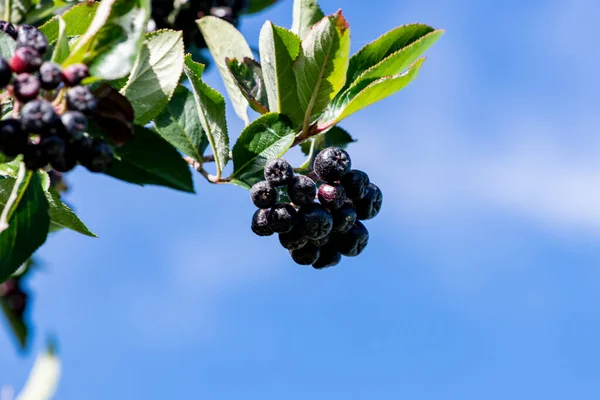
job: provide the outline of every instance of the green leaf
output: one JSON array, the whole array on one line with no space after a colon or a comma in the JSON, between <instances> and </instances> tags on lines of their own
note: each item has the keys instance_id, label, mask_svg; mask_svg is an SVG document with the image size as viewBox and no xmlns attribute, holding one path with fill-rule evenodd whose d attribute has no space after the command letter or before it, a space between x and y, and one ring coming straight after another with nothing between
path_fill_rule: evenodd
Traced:
<instances>
[{"instance_id":1,"label":"green leaf","mask_svg":"<svg viewBox=\"0 0 600 400\"><path fill-rule=\"evenodd\" d=\"M45 193L49 206L49 214L51 221L51 225L56 228L66 228L87 236L97 238L97 236L88 229L85 225L78 217L66 204L62 202L60 194L54 188L49 188Z\"/></svg>"},{"instance_id":2,"label":"green leaf","mask_svg":"<svg viewBox=\"0 0 600 400\"><path fill-rule=\"evenodd\" d=\"M194 96L187 88L180 86L176 89L171 100L155 120L155 126L159 134L170 143L183 153L202 163L204 152L209 143L201 124L198 110Z\"/></svg>"},{"instance_id":3,"label":"green leaf","mask_svg":"<svg viewBox=\"0 0 600 400\"><path fill-rule=\"evenodd\" d=\"M240 62L236 59L226 59L227 66L236 83L252 109L260 114L264 114L268 112L268 101L261 65L257 61L247 58Z\"/></svg>"},{"instance_id":4,"label":"green leaf","mask_svg":"<svg viewBox=\"0 0 600 400\"><path fill-rule=\"evenodd\" d=\"M66 25L65 30L65 35L69 38L76 37L84 34L92 22L100 3L96 2L91 3L87 2L73 6L64 13L65 14L55 16L40 27L40 31L46 36L50 44L52 44L59 39L60 31L60 26L59 19L64 20Z\"/></svg>"},{"instance_id":5,"label":"green leaf","mask_svg":"<svg viewBox=\"0 0 600 400\"><path fill-rule=\"evenodd\" d=\"M70 52L69 43L68 37L66 33L66 24L64 20L60 17L58 18L59 28L59 35L55 46L53 52L52 57L52 61L59 64L67 58Z\"/></svg>"},{"instance_id":6,"label":"green leaf","mask_svg":"<svg viewBox=\"0 0 600 400\"><path fill-rule=\"evenodd\" d=\"M425 58L421 58L411 66L407 72L394 76L381 78L374 80L362 80L356 85L351 86L348 90L333 103L321 119L325 122L319 124L320 127L333 125L352 114L403 89L417 77Z\"/></svg>"},{"instance_id":7,"label":"green leaf","mask_svg":"<svg viewBox=\"0 0 600 400\"><path fill-rule=\"evenodd\" d=\"M261 30L259 42L260 56L263 68L263 72L269 105L269 110L287 115L293 122L295 126L301 126L304 118L298 97L296 79L292 67L293 63L299 56L301 49L301 42L299 37L286 29L274 25L268 20Z\"/></svg>"},{"instance_id":8,"label":"green leaf","mask_svg":"<svg viewBox=\"0 0 600 400\"><path fill-rule=\"evenodd\" d=\"M248 0L245 7L242 11L242 14L247 15L257 13L269 7L277 2L277 0Z\"/></svg>"},{"instance_id":9,"label":"green leaf","mask_svg":"<svg viewBox=\"0 0 600 400\"><path fill-rule=\"evenodd\" d=\"M317 136L311 141L305 141L300 145L303 153L308 156L311 152L311 146L313 149L313 153L315 154L328 147L336 147L344 149L348 146L347 145L356 141L347 131L339 127L335 126L333 128Z\"/></svg>"},{"instance_id":10,"label":"green leaf","mask_svg":"<svg viewBox=\"0 0 600 400\"><path fill-rule=\"evenodd\" d=\"M249 122L247 111L248 103L229 72L226 63L226 58L242 60L246 58L254 59L253 54L243 35L231 24L219 18L211 16L206 16L199 20L198 24L209 49L219 70L236 113L247 125Z\"/></svg>"},{"instance_id":11,"label":"green leaf","mask_svg":"<svg viewBox=\"0 0 600 400\"><path fill-rule=\"evenodd\" d=\"M157 116L167 104L179 82L183 70L184 56L184 45L181 31L161 30L147 34L139 55L134 65L128 81L121 93L127 97L135 111L135 123L139 125L145 125Z\"/></svg>"},{"instance_id":12,"label":"green leaf","mask_svg":"<svg viewBox=\"0 0 600 400\"><path fill-rule=\"evenodd\" d=\"M278 113L269 113L260 117L243 130L232 151L234 167L232 178L238 181L244 182L255 174L263 169L266 162L270 159L280 157L290 148L294 141L295 137L295 132L291 122L288 117Z\"/></svg>"},{"instance_id":13,"label":"green leaf","mask_svg":"<svg viewBox=\"0 0 600 400\"><path fill-rule=\"evenodd\" d=\"M214 154L216 169L216 176L220 178L223 168L227 164L229 157L229 138L227 129L225 100L221 94L204 83L201 78L204 68L202 64L197 63L192 60L191 55L188 54L185 59L184 71L191 85L201 123Z\"/></svg>"},{"instance_id":14,"label":"green leaf","mask_svg":"<svg viewBox=\"0 0 600 400\"><path fill-rule=\"evenodd\" d=\"M442 36L444 30L435 30L428 26L420 24L412 24L397 28L387 33L364 47L351 57L348 70L346 86L350 86L360 78L380 78L386 76L393 76L405 71L412 64L432 45Z\"/></svg>"},{"instance_id":15,"label":"green leaf","mask_svg":"<svg viewBox=\"0 0 600 400\"><path fill-rule=\"evenodd\" d=\"M303 39L307 37L311 29L314 25L325 17L325 15L315 0L294 0L292 32L293 32Z\"/></svg>"},{"instance_id":16,"label":"green leaf","mask_svg":"<svg viewBox=\"0 0 600 400\"><path fill-rule=\"evenodd\" d=\"M12 37L5 33L0 31L0 56L6 60L10 60L16 48L16 41Z\"/></svg>"},{"instance_id":17,"label":"green leaf","mask_svg":"<svg viewBox=\"0 0 600 400\"><path fill-rule=\"evenodd\" d=\"M61 365L60 360L56 355L53 347L51 344L48 349L43 353L38 355L24 387L14 400L51 400L54 396L57 389L61 373Z\"/></svg>"},{"instance_id":18,"label":"green leaf","mask_svg":"<svg viewBox=\"0 0 600 400\"><path fill-rule=\"evenodd\" d=\"M323 19L313 27L302 44L302 51L294 66L294 70L298 87L298 95L304 116L304 129L306 130L313 118L321 114L344 85L348 66L348 57L350 46L350 29L343 15L339 12Z\"/></svg>"},{"instance_id":19,"label":"green leaf","mask_svg":"<svg viewBox=\"0 0 600 400\"><path fill-rule=\"evenodd\" d=\"M142 45L150 14L150 0L103 0L97 10L93 20L87 30L76 42L73 46L71 54L68 59L64 61L63 66L82 62L90 66L91 75L99 79L114 80L125 76L129 73Z\"/></svg>"},{"instance_id":20,"label":"green leaf","mask_svg":"<svg viewBox=\"0 0 600 400\"><path fill-rule=\"evenodd\" d=\"M10 21L15 24L20 24L25 16L32 8L31 0L0 0L0 19L6 20Z\"/></svg>"},{"instance_id":21,"label":"green leaf","mask_svg":"<svg viewBox=\"0 0 600 400\"><path fill-rule=\"evenodd\" d=\"M143 186L147 184L163 186L190 193L194 192L192 176L188 165L174 147L165 140L157 133L149 129L139 126L135 126L135 136L129 141L117 150L118 159L113 162L108 170L107 174L121 180Z\"/></svg>"},{"instance_id":22,"label":"green leaf","mask_svg":"<svg viewBox=\"0 0 600 400\"><path fill-rule=\"evenodd\" d=\"M0 234L0 282L7 280L46 240L49 228L50 220L48 213L48 203L45 197L38 174L26 170L24 166L21 166L17 179L9 178L0 178L0 202L4 207L2 222L5 228Z\"/></svg>"}]
</instances>

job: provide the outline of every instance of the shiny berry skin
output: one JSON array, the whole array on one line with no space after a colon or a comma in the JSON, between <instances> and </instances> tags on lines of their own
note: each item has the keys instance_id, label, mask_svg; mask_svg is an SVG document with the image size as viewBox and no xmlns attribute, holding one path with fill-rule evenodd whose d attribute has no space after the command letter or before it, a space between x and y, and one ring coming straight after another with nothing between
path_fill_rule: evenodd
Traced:
<instances>
[{"instance_id":1,"label":"shiny berry skin","mask_svg":"<svg viewBox=\"0 0 600 400\"><path fill-rule=\"evenodd\" d=\"M11 37L16 40L18 36L17 30L16 29L12 23L2 20L0 20L0 31L2 31Z\"/></svg>"},{"instance_id":2,"label":"shiny berry skin","mask_svg":"<svg viewBox=\"0 0 600 400\"><path fill-rule=\"evenodd\" d=\"M38 97L41 87L39 79L35 76L31 74L27 73L18 74L13 83L14 93L15 97L20 101L24 103L35 99Z\"/></svg>"},{"instance_id":3,"label":"shiny berry skin","mask_svg":"<svg viewBox=\"0 0 600 400\"><path fill-rule=\"evenodd\" d=\"M322 269L335 266L341 262L341 255L335 249L332 245L326 245L320 249L320 254L318 260L311 265L316 269Z\"/></svg>"},{"instance_id":4,"label":"shiny berry skin","mask_svg":"<svg viewBox=\"0 0 600 400\"><path fill-rule=\"evenodd\" d=\"M314 203L317 193L317 189L316 185L314 181L308 177L303 175L297 175L294 179L288 186L287 190L288 196L291 202L298 206L306 205Z\"/></svg>"},{"instance_id":5,"label":"shiny berry skin","mask_svg":"<svg viewBox=\"0 0 600 400\"><path fill-rule=\"evenodd\" d=\"M293 229L289 232L285 233L279 233L279 239L281 246L289 250L297 250L303 247L308 243L308 239L302 235L299 229Z\"/></svg>"},{"instance_id":6,"label":"shiny berry skin","mask_svg":"<svg viewBox=\"0 0 600 400\"><path fill-rule=\"evenodd\" d=\"M12 71L8 63L4 58L0 57L0 89L2 89L6 87L10 82L12 78Z\"/></svg>"},{"instance_id":7,"label":"shiny berry skin","mask_svg":"<svg viewBox=\"0 0 600 400\"><path fill-rule=\"evenodd\" d=\"M357 222L346 234L337 235L332 238L332 243L340 254L350 257L355 257L362 253L362 252L367 245L369 240L369 233L366 227L361 222Z\"/></svg>"},{"instance_id":8,"label":"shiny berry skin","mask_svg":"<svg viewBox=\"0 0 600 400\"><path fill-rule=\"evenodd\" d=\"M353 200L357 200L362 198L366 195L368 187L370 183L369 176L365 172L358 170L352 170L341 178L341 184L346 190L347 197Z\"/></svg>"},{"instance_id":9,"label":"shiny berry skin","mask_svg":"<svg viewBox=\"0 0 600 400\"><path fill-rule=\"evenodd\" d=\"M24 130L29 133L42 134L49 133L56 125L60 123L60 120L51 103L45 100L34 100L27 103L21 110L21 122Z\"/></svg>"},{"instance_id":10,"label":"shiny berry skin","mask_svg":"<svg viewBox=\"0 0 600 400\"><path fill-rule=\"evenodd\" d=\"M271 208L269 212L268 219L269 227L275 232L280 233L284 233L288 232L292 230L296 224L297 218L297 212L290 204L278 204Z\"/></svg>"},{"instance_id":11,"label":"shiny berry skin","mask_svg":"<svg viewBox=\"0 0 600 400\"><path fill-rule=\"evenodd\" d=\"M0 151L9 157L14 157L24 153L27 147L28 137L26 133L22 129L20 121L15 119L0 120Z\"/></svg>"},{"instance_id":12,"label":"shiny berry skin","mask_svg":"<svg viewBox=\"0 0 600 400\"><path fill-rule=\"evenodd\" d=\"M62 75L65 85L72 87L79 85L85 78L89 77L89 70L86 64L72 64L64 69L64 71L62 71Z\"/></svg>"},{"instance_id":13,"label":"shiny berry skin","mask_svg":"<svg viewBox=\"0 0 600 400\"><path fill-rule=\"evenodd\" d=\"M272 159L265 164L264 173L265 179L274 186L277 187L287 185L293 181L294 177L294 172L292 167L286 160L282 159Z\"/></svg>"},{"instance_id":14,"label":"shiny berry skin","mask_svg":"<svg viewBox=\"0 0 600 400\"><path fill-rule=\"evenodd\" d=\"M319 201L322 205L330 210L334 210L340 208L345 204L346 200L346 193L344 189L341 185L333 184L322 184L319 188L318 193L318 197Z\"/></svg>"},{"instance_id":15,"label":"shiny berry skin","mask_svg":"<svg viewBox=\"0 0 600 400\"><path fill-rule=\"evenodd\" d=\"M331 238L331 234L328 234L328 235L322 238L318 239L312 239L308 241L320 248L324 246L330 242Z\"/></svg>"},{"instance_id":16,"label":"shiny berry skin","mask_svg":"<svg viewBox=\"0 0 600 400\"><path fill-rule=\"evenodd\" d=\"M9 63L11 68L13 72L17 74L26 73L32 73L38 71L42 63L42 59L38 52L31 48L25 47L21 47L16 49L14 54Z\"/></svg>"},{"instance_id":17,"label":"shiny berry skin","mask_svg":"<svg viewBox=\"0 0 600 400\"><path fill-rule=\"evenodd\" d=\"M41 145L29 143L24 154L24 162L27 169L32 170L37 170L45 167L49 162L44 149Z\"/></svg>"},{"instance_id":18,"label":"shiny berry skin","mask_svg":"<svg viewBox=\"0 0 600 400\"><path fill-rule=\"evenodd\" d=\"M83 135L87 130L88 124L88 118L82 113L78 111L66 111L61 117L61 121L70 139L75 141L81 139Z\"/></svg>"},{"instance_id":19,"label":"shiny berry skin","mask_svg":"<svg viewBox=\"0 0 600 400\"><path fill-rule=\"evenodd\" d=\"M250 191L251 200L256 207L259 208L265 209L273 207L278 201L278 192L276 188L267 181L262 181L253 185Z\"/></svg>"},{"instance_id":20,"label":"shiny berry skin","mask_svg":"<svg viewBox=\"0 0 600 400\"><path fill-rule=\"evenodd\" d=\"M333 221L332 214L322 206L318 204L310 204L299 208L298 215L298 220L299 228L304 236L305 236L309 239L320 239L328 235L332 231Z\"/></svg>"},{"instance_id":21,"label":"shiny berry skin","mask_svg":"<svg viewBox=\"0 0 600 400\"><path fill-rule=\"evenodd\" d=\"M89 139L82 147L79 159L80 164L92 172L98 173L106 171L114 159L114 152L111 146L102 140L96 139Z\"/></svg>"},{"instance_id":22,"label":"shiny berry skin","mask_svg":"<svg viewBox=\"0 0 600 400\"><path fill-rule=\"evenodd\" d=\"M88 86L75 86L68 91L66 96L67 102L67 108L72 111L78 111L84 113L91 111L95 109L97 105L97 101L94 95Z\"/></svg>"},{"instance_id":23,"label":"shiny berry skin","mask_svg":"<svg viewBox=\"0 0 600 400\"><path fill-rule=\"evenodd\" d=\"M59 64L49 62L44 62L41 66L39 72L41 87L46 90L53 90L57 88L62 82L62 70Z\"/></svg>"},{"instance_id":24,"label":"shiny berry skin","mask_svg":"<svg viewBox=\"0 0 600 400\"><path fill-rule=\"evenodd\" d=\"M380 211L382 206L383 196L381 191L377 185L371 183L368 188L367 193L362 199L353 202L356 210L358 219L361 220L368 220L373 218L377 216Z\"/></svg>"},{"instance_id":25,"label":"shiny berry skin","mask_svg":"<svg viewBox=\"0 0 600 400\"><path fill-rule=\"evenodd\" d=\"M329 183L332 183L340 180L342 176L349 172L351 168L351 159L347 152L342 149L334 147L330 147L321 151L316 157L314 163L314 171L321 179Z\"/></svg>"},{"instance_id":26,"label":"shiny berry skin","mask_svg":"<svg viewBox=\"0 0 600 400\"><path fill-rule=\"evenodd\" d=\"M297 250L290 250L290 254L292 258L297 264L302 265L310 265L314 263L318 260L320 253L320 249L316 246L310 243Z\"/></svg>"},{"instance_id":27,"label":"shiny berry skin","mask_svg":"<svg viewBox=\"0 0 600 400\"><path fill-rule=\"evenodd\" d=\"M357 220L357 213L353 205L348 200L344 205L344 206L332 212L333 220L333 224L332 233L345 233L349 231L353 226Z\"/></svg>"},{"instance_id":28,"label":"shiny berry skin","mask_svg":"<svg viewBox=\"0 0 600 400\"><path fill-rule=\"evenodd\" d=\"M268 222L269 209L259 209L253 215L251 228L254 233L259 236L269 236L274 234L273 230L269 227Z\"/></svg>"},{"instance_id":29,"label":"shiny berry skin","mask_svg":"<svg viewBox=\"0 0 600 400\"><path fill-rule=\"evenodd\" d=\"M21 25L17 30L17 40L16 38L18 48L31 48L37 51L40 55L44 55L48 48L48 41L44 34L35 27L31 25Z\"/></svg>"}]
</instances>

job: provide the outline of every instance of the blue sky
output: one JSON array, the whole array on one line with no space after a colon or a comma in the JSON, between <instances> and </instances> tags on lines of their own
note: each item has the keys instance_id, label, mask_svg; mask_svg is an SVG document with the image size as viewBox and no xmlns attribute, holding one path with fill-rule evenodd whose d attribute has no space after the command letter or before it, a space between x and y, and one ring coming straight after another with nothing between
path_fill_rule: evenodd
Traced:
<instances>
[{"instance_id":1,"label":"blue sky","mask_svg":"<svg viewBox=\"0 0 600 400\"><path fill-rule=\"evenodd\" d=\"M418 80L403 92L344 121L343 126L360 141L350 148L355 167L368 171L384 191L385 203L380 217L368 223L372 241L364 254L323 272L294 265L274 238L257 238L248 229L253 209L246 192L236 187L210 186L197 178L197 197L158 188L138 188L78 170L69 178L74 189L68 198L101 239L94 240L64 232L54 236L40 253L45 266L28 282L35 294L31 318L36 327L32 352L18 355L4 329L0 331L0 382L20 388L48 333L58 336L64 371L57 399L205 398L210 399L504 399L599 399L600 273L600 129L597 36L595 26L600 15L600 3L592 0L544 1L419 0L363 2L321 0L328 14L341 7L352 28L353 51L395 26L418 21L446 29L446 34L433 48ZM291 0L287 0L263 14L244 20L242 30L254 44L265 18L285 27L291 25ZM206 77L211 85L223 89L214 69ZM229 108L233 133L242 127Z\"/></svg>"}]
</instances>

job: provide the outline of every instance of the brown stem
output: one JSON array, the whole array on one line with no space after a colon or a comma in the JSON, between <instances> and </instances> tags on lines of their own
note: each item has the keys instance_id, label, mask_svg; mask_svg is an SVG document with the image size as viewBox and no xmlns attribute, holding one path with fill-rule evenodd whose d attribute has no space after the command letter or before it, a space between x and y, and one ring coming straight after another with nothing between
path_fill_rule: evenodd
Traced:
<instances>
[{"instance_id":1,"label":"brown stem","mask_svg":"<svg viewBox=\"0 0 600 400\"><path fill-rule=\"evenodd\" d=\"M184 160L195 170L199 172L205 179L211 183L216 184L224 184L230 182L232 178L228 177L226 178L218 177L207 172L203 167L201 163L194 159L188 156L184 156Z\"/></svg>"}]
</instances>

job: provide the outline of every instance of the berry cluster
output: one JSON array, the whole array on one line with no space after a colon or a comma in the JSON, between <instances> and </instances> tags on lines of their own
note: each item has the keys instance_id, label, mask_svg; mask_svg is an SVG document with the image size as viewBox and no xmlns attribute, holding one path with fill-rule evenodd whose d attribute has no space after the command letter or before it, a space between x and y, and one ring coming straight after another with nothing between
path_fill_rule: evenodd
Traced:
<instances>
[{"instance_id":1,"label":"berry cluster","mask_svg":"<svg viewBox=\"0 0 600 400\"><path fill-rule=\"evenodd\" d=\"M28 297L21 287L20 284L20 280L14 278L0 284L0 301L4 302L8 308L17 318L22 319L24 313L26 308Z\"/></svg>"},{"instance_id":2,"label":"berry cluster","mask_svg":"<svg viewBox=\"0 0 600 400\"><path fill-rule=\"evenodd\" d=\"M88 122L87 115L96 108L97 100L88 86L81 85L82 80L89 76L88 67L83 64L74 64L63 69L59 65L42 59L48 48L48 40L37 28L30 25L20 25L17 30L10 22L0 21L0 29L16 40L16 50L9 62L0 56L0 89L6 89L5 94L14 96L13 118L0 120L0 150L6 157L15 157L22 154L27 167L33 170L43 168L50 164L55 171L66 172L74 168L78 162L93 172L103 172L112 161L114 156L112 147L100 139L90 137L86 134Z\"/></svg>"},{"instance_id":3,"label":"berry cluster","mask_svg":"<svg viewBox=\"0 0 600 400\"><path fill-rule=\"evenodd\" d=\"M341 256L353 257L359 255L368 244L369 232L360 220L370 220L379 214L382 204L382 192L377 186L371 183L367 174L358 170L351 170L351 160L347 152L339 148L331 147L323 150L316 157L314 163L314 173L316 181L305 175L296 175L288 162L282 159L274 159L268 162L264 169L265 181L258 182L251 189L251 200L258 209L252 217L252 231L259 236L269 236L278 232L281 245L289 251L293 260L299 265L312 265L316 270L337 265L341 260ZM285 191L291 203L279 202L280 195Z\"/></svg>"}]
</instances>

